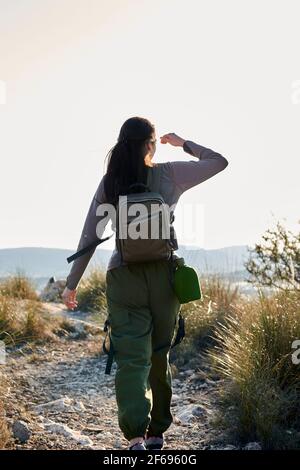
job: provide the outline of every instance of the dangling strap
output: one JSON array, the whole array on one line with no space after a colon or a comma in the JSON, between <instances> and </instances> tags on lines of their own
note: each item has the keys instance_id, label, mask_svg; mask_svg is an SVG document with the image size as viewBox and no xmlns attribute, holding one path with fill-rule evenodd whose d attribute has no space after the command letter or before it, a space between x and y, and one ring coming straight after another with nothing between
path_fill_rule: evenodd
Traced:
<instances>
[{"instance_id":1,"label":"dangling strap","mask_svg":"<svg viewBox=\"0 0 300 470\"><path fill-rule=\"evenodd\" d=\"M111 369L113 363L114 355L114 350L111 338L110 331L110 324L108 318L105 322L103 331L107 333L104 339L102 348L104 353L108 355L105 371L105 375L110 375ZM109 350L108 350L105 345L107 337L109 337L109 345L110 343Z\"/></svg>"},{"instance_id":2,"label":"dangling strap","mask_svg":"<svg viewBox=\"0 0 300 470\"><path fill-rule=\"evenodd\" d=\"M175 339L173 343L169 344L169 343L165 345L158 348L156 348L152 351L156 352L162 349L169 347L171 349L181 342L185 336L185 321L183 316L179 312L179 317L177 333Z\"/></svg>"},{"instance_id":3,"label":"dangling strap","mask_svg":"<svg viewBox=\"0 0 300 470\"><path fill-rule=\"evenodd\" d=\"M106 375L110 375L111 369L113 363L114 355L113 346L110 338L110 348L108 354L107 365L106 363L105 373Z\"/></svg>"},{"instance_id":4,"label":"dangling strap","mask_svg":"<svg viewBox=\"0 0 300 470\"><path fill-rule=\"evenodd\" d=\"M78 251L69 257L67 259L68 263L69 263L88 252L92 249L96 247L100 244L112 237L114 234L114 233L102 239L98 239L82 249Z\"/></svg>"},{"instance_id":5,"label":"dangling strap","mask_svg":"<svg viewBox=\"0 0 300 470\"><path fill-rule=\"evenodd\" d=\"M185 336L185 325L183 316L180 313L179 315L178 329L177 332L176 337L172 345L171 344L171 349L182 341Z\"/></svg>"}]
</instances>

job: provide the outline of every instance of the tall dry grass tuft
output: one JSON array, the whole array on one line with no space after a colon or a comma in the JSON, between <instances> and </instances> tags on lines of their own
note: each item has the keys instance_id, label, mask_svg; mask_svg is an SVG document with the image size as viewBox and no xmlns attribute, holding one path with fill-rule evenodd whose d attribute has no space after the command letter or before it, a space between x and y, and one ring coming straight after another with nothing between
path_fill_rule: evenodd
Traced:
<instances>
[{"instance_id":1,"label":"tall dry grass tuft","mask_svg":"<svg viewBox=\"0 0 300 470\"><path fill-rule=\"evenodd\" d=\"M35 291L33 283L22 273L19 273L4 280L0 284L0 340L4 340L6 344L17 344L21 342L46 341L54 338L53 332L59 328L60 319L51 318L44 308Z\"/></svg>"},{"instance_id":2,"label":"tall dry grass tuft","mask_svg":"<svg viewBox=\"0 0 300 470\"><path fill-rule=\"evenodd\" d=\"M7 424L3 405L0 399L0 449L5 449L7 443L9 439L10 435ZM0 392L1 394L1 389Z\"/></svg>"},{"instance_id":3,"label":"tall dry grass tuft","mask_svg":"<svg viewBox=\"0 0 300 470\"><path fill-rule=\"evenodd\" d=\"M217 275L211 275L201 279L201 284L203 296L202 300L192 302L182 305L181 312L185 319L185 324L186 336L183 342L178 346L171 350L170 356L176 367L193 367L199 364L199 362L205 349L215 343L214 331L217 325L224 322L228 314L233 314L235 306L240 300L240 296L238 291L238 287L232 287L231 282L220 279Z\"/></svg>"},{"instance_id":4,"label":"tall dry grass tuft","mask_svg":"<svg viewBox=\"0 0 300 470\"><path fill-rule=\"evenodd\" d=\"M267 448L297 448L300 444L300 435L299 431L300 419L300 366L292 363L292 345L293 341L300 338L300 295L296 292L279 292L272 296L266 296L260 291L259 298L242 302L234 308L234 315L229 315L225 323L219 325L216 332L217 344L210 353L215 368L221 375L227 379L227 385L222 391L222 416L221 423L235 433L235 438L240 441L258 440Z\"/></svg>"},{"instance_id":5,"label":"tall dry grass tuft","mask_svg":"<svg viewBox=\"0 0 300 470\"><path fill-rule=\"evenodd\" d=\"M0 369L0 450L5 449L8 442L11 434L8 427L4 405L4 401L2 397L4 398L7 387L6 379L5 378L4 374Z\"/></svg>"},{"instance_id":6,"label":"tall dry grass tuft","mask_svg":"<svg viewBox=\"0 0 300 470\"><path fill-rule=\"evenodd\" d=\"M8 297L0 294L0 340L3 340L6 344L11 345L22 343L26 341L30 342L37 341L45 341L53 339L53 332L57 327L60 320L51 318L44 308L40 301L24 299L23 300L19 300L13 297Z\"/></svg>"},{"instance_id":7,"label":"tall dry grass tuft","mask_svg":"<svg viewBox=\"0 0 300 470\"><path fill-rule=\"evenodd\" d=\"M77 295L78 305L78 309L82 310L87 312L98 313L106 309L106 304L106 273L102 270L98 268L93 268L85 278L81 282Z\"/></svg>"},{"instance_id":8,"label":"tall dry grass tuft","mask_svg":"<svg viewBox=\"0 0 300 470\"><path fill-rule=\"evenodd\" d=\"M18 299L22 299L37 300L38 296L35 290L33 283L25 275L18 271L16 274L5 279L1 281L0 286L0 293L4 296L12 297Z\"/></svg>"}]
</instances>

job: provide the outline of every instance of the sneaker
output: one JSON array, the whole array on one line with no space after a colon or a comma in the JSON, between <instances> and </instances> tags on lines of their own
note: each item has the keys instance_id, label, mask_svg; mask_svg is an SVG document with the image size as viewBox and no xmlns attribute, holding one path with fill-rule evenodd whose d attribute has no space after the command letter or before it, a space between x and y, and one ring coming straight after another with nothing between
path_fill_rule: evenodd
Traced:
<instances>
[{"instance_id":1,"label":"sneaker","mask_svg":"<svg viewBox=\"0 0 300 470\"><path fill-rule=\"evenodd\" d=\"M161 450L163 447L164 443L164 439L162 434L161 434L157 436L146 436L145 444L147 450Z\"/></svg>"},{"instance_id":2,"label":"sneaker","mask_svg":"<svg viewBox=\"0 0 300 470\"><path fill-rule=\"evenodd\" d=\"M128 447L128 450L134 450L132 451L139 450L146 450L145 443L143 442L139 442L133 445Z\"/></svg>"}]
</instances>

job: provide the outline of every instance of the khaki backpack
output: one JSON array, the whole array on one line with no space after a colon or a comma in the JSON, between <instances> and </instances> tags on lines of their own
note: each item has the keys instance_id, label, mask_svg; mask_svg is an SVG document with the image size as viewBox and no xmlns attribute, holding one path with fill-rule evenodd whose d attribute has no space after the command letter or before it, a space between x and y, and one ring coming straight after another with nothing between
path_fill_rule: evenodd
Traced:
<instances>
[{"instance_id":1,"label":"khaki backpack","mask_svg":"<svg viewBox=\"0 0 300 470\"><path fill-rule=\"evenodd\" d=\"M173 226L174 216L169 207L165 202L163 197L159 192L162 168L160 163L154 167L150 167L148 171L147 184L137 183L130 186L129 190L139 187L143 188L144 192L131 192L125 196L119 196L119 200L116 209L116 242L117 248L121 255L122 260L126 263L133 263L164 259L169 259L173 251L178 249L175 233Z\"/></svg>"}]
</instances>

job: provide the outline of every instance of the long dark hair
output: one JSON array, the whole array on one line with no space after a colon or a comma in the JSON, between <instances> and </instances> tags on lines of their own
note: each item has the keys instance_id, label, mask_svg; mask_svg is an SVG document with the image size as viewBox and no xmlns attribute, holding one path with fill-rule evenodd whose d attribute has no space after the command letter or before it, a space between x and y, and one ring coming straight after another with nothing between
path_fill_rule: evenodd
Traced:
<instances>
[{"instance_id":1,"label":"long dark hair","mask_svg":"<svg viewBox=\"0 0 300 470\"><path fill-rule=\"evenodd\" d=\"M120 130L117 143L108 153L105 160L108 158L107 169L104 181L104 189L108 203L116 205L119 195L123 195L128 194L130 185L136 183L141 183L146 184L149 166L145 162L145 157L147 153L146 142L150 140L155 130L154 126L150 121L145 118L139 117L131 117L124 122ZM142 189L136 186L134 192L140 192Z\"/></svg>"}]
</instances>

